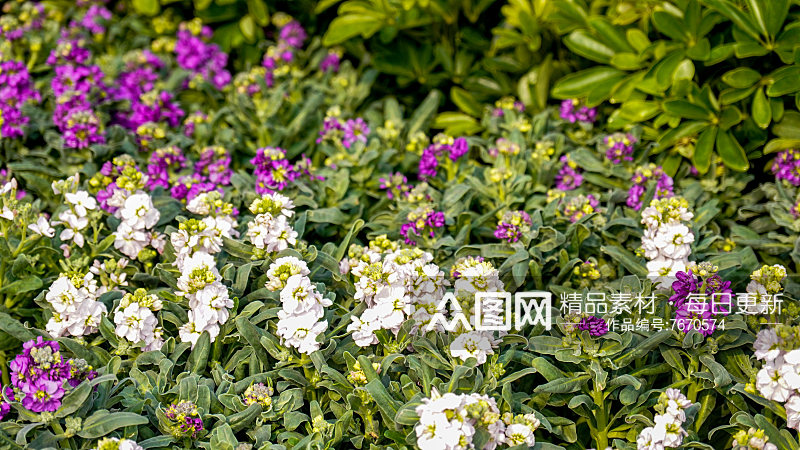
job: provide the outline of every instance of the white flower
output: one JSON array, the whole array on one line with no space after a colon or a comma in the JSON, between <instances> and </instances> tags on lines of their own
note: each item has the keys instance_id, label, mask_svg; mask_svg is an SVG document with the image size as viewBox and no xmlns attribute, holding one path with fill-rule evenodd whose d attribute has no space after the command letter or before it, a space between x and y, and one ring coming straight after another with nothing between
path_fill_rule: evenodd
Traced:
<instances>
[{"instance_id":1,"label":"white flower","mask_svg":"<svg viewBox=\"0 0 800 450\"><path fill-rule=\"evenodd\" d=\"M796 430L800 431L800 395L795 393L788 399L784 405L786 410L787 418L787 426Z\"/></svg>"},{"instance_id":2,"label":"white flower","mask_svg":"<svg viewBox=\"0 0 800 450\"><path fill-rule=\"evenodd\" d=\"M779 346L780 341L774 329L770 328L764 328L758 332L756 339L753 345L755 350L754 354L757 359L769 362L774 361L781 354L781 350Z\"/></svg>"},{"instance_id":3,"label":"white flower","mask_svg":"<svg viewBox=\"0 0 800 450\"><path fill-rule=\"evenodd\" d=\"M177 285L182 293L194 293L209 284L220 279L219 273L216 267L216 263L213 256L204 252L196 252L191 256L184 259L181 276L177 279Z\"/></svg>"},{"instance_id":4,"label":"white flower","mask_svg":"<svg viewBox=\"0 0 800 450\"><path fill-rule=\"evenodd\" d=\"M641 431L637 439L637 450L664 450L664 445L660 442L654 439L654 427L647 427Z\"/></svg>"},{"instance_id":5,"label":"white flower","mask_svg":"<svg viewBox=\"0 0 800 450\"><path fill-rule=\"evenodd\" d=\"M55 229L51 227L49 222L45 216L39 216L36 223L28 225L28 228L37 234L50 238L54 237L55 233Z\"/></svg>"},{"instance_id":6,"label":"white flower","mask_svg":"<svg viewBox=\"0 0 800 450\"><path fill-rule=\"evenodd\" d=\"M473 331L460 334L450 345L450 352L453 356L465 361L471 357L476 358L478 364L482 364L486 362L487 356L494 353L491 339L486 334L479 331Z\"/></svg>"},{"instance_id":7,"label":"white flower","mask_svg":"<svg viewBox=\"0 0 800 450\"><path fill-rule=\"evenodd\" d=\"M660 255L673 259L680 259L688 257L691 252L691 248L689 244L694 241L694 236L686 225L680 224L673 224L671 225L664 225L657 229L655 236L653 238L651 247L645 247L645 256L651 259L653 259ZM651 250L656 249L655 253ZM643 246L645 241L643 238Z\"/></svg>"},{"instance_id":8,"label":"white flower","mask_svg":"<svg viewBox=\"0 0 800 450\"><path fill-rule=\"evenodd\" d=\"M65 196L66 201L72 204L75 212L80 217L85 217L87 214L87 210L93 210L97 207L97 203L94 197L93 197L86 191L81 190L74 193L66 193Z\"/></svg>"},{"instance_id":9,"label":"white flower","mask_svg":"<svg viewBox=\"0 0 800 450\"><path fill-rule=\"evenodd\" d=\"M513 423L507 426L505 431L506 437L506 443L511 446L525 444L530 447L535 444L535 437L533 431L525 424Z\"/></svg>"},{"instance_id":10,"label":"white flower","mask_svg":"<svg viewBox=\"0 0 800 450\"><path fill-rule=\"evenodd\" d=\"M135 228L126 222L121 222L114 233L115 238L114 245L121 253L132 259L136 259L138 255L147 245L149 241L149 235L141 229Z\"/></svg>"},{"instance_id":11,"label":"white flower","mask_svg":"<svg viewBox=\"0 0 800 450\"><path fill-rule=\"evenodd\" d=\"M784 371L791 376L789 372L793 370L794 366L790 365L783 365L780 367L773 366L772 364L765 364L757 374L756 379L756 387L763 397L767 399L782 402L786 401L792 393L792 391L784 376Z\"/></svg>"},{"instance_id":12,"label":"white flower","mask_svg":"<svg viewBox=\"0 0 800 450\"><path fill-rule=\"evenodd\" d=\"M677 418L668 414L661 415L657 414L654 418L653 437L655 440L663 443L664 447L676 447L680 446L684 436L689 435L681 426L683 422Z\"/></svg>"},{"instance_id":13,"label":"white flower","mask_svg":"<svg viewBox=\"0 0 800 450\"><path fill-rule=\"evenodd\" d=\"M119 337L123 337L128 340L135 343L144 341L146 337L152 333L157 325L158 321L150 309L142 306L135 302L130 304L122 310L118 309L115 314L114 319L116 326L115 332Z\"/></svg>"},{"instance_id":14,"label":"white flower","mask_svg":"<svg viewBox=\"0 0 800 450\"><path fill-rule=\"evenodd\" d=\"M230 314L229 310L234 306L233 301L229 297L227 286L219 282L215 282L198 291L194 296L197 303L196 308L190 301L190 306L193 306L197 313L205 319L203 322L224 324L228 319Z\"/></svg>"},{"instance_id":15,"label":"white flower","mask_svg":"<svg viewBox=\"0 0 800 450\"><path fill-rule=\"evenodd\" d=\"M399 286L383 286L374 296L375 305L373 307L378 315L380 322L382 328L389 329L396 331L403 323L407 314L410 313L410 300L406 295L403 287Z\"/></svg>"},{"instance_id":16,"label":"white flower","mask_svg":"<svg viewBox=\"0 0 800 450\"><path fill-rule=\"evenodd\" d=\"M322 306L329 306L333 303L328 299L323 298L322 295L317 292L316 288L306 276L297 274L287 278L285 287L280 291L280 298L285 312L293 314L298 314L313 310L318 315L322 315Z\"/></svg>"},{"instance_id":17,"label":"white flower","mask_svg":"<svg viewBox=\"0 0 800 450\"><path fill-rule=\"evenodd\" d=\"M120 211L121 218L133 228L138 229L149 229L156 225L160 217L160 213L154 206L151 198L147 193L140 192L128 197L125 201L123 206Z\"/></svg>"},{"instance_id":18,"label":"white flower","mask_svg":"<svg viewBox=\"0 0 800 450\"><path fill-rule=\"evenodd\" d=\"M316 341L318 335L324 332L327 327L327 321L317 321L319 317L313 309L299 314L289 314L284 311L279 311L278 315L279 319L278 324L278 335L282 337L286 346L297 348L299 352L309 354L319 349L320 343Z\"/></svg>"},{"instance_id":19,"label":"white flower","mask_svg":"<svg viewBox=\"0 0 800 450\"><path fill-rule=\"evenodd\" d=\"M61 313L67 313L77 311L77 306L83 299L77 289L67 277L62 275L51 285L46 294L45 298L53 307L56 312Z\"/></svg>"},{"instance_id":20,"label":"white flower","mask_svg":"<svg viewBox=\"0 0 800 450\"><path fill-rule=\"evenodd\" d=\"M288 278L294 275L300 275L305 276L311 273L304 261L293 256L287 256L279 258L271 264L267 272L268 280L266 284L266 288L272 291L283 289Z\"/></svg>"},{"instance_id":21,"label":"white flower","mask_svg":"<svg viewBox=\"0 0 800 450\"><path fill-rule=\"evenodd\" d=\"M692 402L677 389L668 388L665 392L667 400L667 408L666 413L681 422L685 422L686 420L685 409L691 406Z\"/></svg>"},{"instance_id":22,"label":"white flower","mask_svg":"<svg viewBox=\"0 0 800 450\"><path fill-rule=\"evenodd\" d=\"M288 223L286 217L281 215L271 221L269 228L269 236L266 249L271 252L279 252L285 250L291 245L295 245L298 234Z\"/></svg>"},{"instance_id":23,"label":"white flower","mask_svg":"<svg viewBox=\"0 0 800 450\"><path fill-rule=\"evenodd\" d=\"M352 336L356 344L361 347L365 347L377 344L379 342L375 333L380 327L380 323L376 310L369 308L363 312L361 317L351 316L352 323L347 326L347 331L352 333Z\"/></svg>"},{"instance_id":24,"label":"white flower","mask_svg":"<svg viewBox=\"0 0 800 450\"><path fill-rule=\"evenodd\" d=\"M210 214L210 204L206 201L209 193L201 193L195 197L187 204L186 209L192 213L204 216Z\"/></svg>"},{"instance_id":25,"label":"white flower","mask_svg":"<svg viewBox=\"0 0 800 450\"><path fill-rule=\"evenodd\" d=\"M0 218L3 218L7 220L13 221L16 216L16 212L12 210L7 206L4 206L2 210L0 212Z\"/></svg>"}]
</instances>

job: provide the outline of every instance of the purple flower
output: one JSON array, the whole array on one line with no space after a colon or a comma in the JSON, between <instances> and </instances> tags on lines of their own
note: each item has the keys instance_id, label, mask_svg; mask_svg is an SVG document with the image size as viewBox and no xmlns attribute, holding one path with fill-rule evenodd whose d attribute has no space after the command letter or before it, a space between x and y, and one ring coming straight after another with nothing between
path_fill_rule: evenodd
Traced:
<instances>
[{"instance_id":1,"label":"purple flower","mask_svg":"<svg viewBox=\"0 0 800 450\"><path fill-rule=\"evenodd\" d=\"M170 173L176 172L185 167L185 157L181 149L176 146L170 146L157 149L151 154L147 168L148 178L147 187L152 190L159 186L169 190L169 185Z\"/></svg>"},{"instance_id":2,"label":"purple flower","mask_svg":"<svg viewBox=\"0 0 800 450\"><path fill-rule=\"evenodd\" d=\"M596 337L604 335L608 332L608 327L606 322L602 318L594 316L590 316L586 317L583 317L577 325L577 329L582 330L587 330L591 336Z\"/></svg>"},{"instance_id":3,"label":"purple flower","mask_svg":"<svg viewBox=\"0 0 800 450\"><path fill-rule=\"evenodd\" d=\"M199 432L203 431L204 426L197 407L194 403L187 401L183 401L173 404L168 407L165 412L165 416L171 421L171 427L170 432L175 436L179 438L196 438Z\"/></svg>"},{"instance_id":4,"label":"purple flower","mask_svg":"<svg viewBox=\"0 0 800 450\"><path fill-rule=\"evenodd\" d=\"M113 16L109 10L102 6L94 4L90 6L84 16L81 20L79 25L91 33L96 34L103 34L105 31L105 26L111 18Z\"/></svg>"},{"instance_id":5,"label":"purple flower","mask_svg":"<svg viewBox=\"0 0 800 450\"><path fill-rule=\"evenodd\" d=\"M22 108L25 103L32 101L37 102L41 101L41 97L38 91L34 89L34 84L27 69L23 62L10 60L0 62L0 124L0 137L7 138L20 138L23 134L23 128L29 123L29 118L22 114Z\"/></svg>"},{"instance_id":6,"label":"purple flower","mask_svg":"<svg viewBox=\"0 0 800 450\"><path fill-rule=\"evenodd\" d=\"M195 177L200 177L218 185L228 185L233 172L230 168L231 160L230 153L224 148L220 146L206 147L201 153L201 157L195 164L194 169Z\"/></svg>"},{"instance_id":7,"label":"purple flower","mask_svg":"<svg viewBox=\"0 0 800 450\"><path fill-rule=\"evenodd\" d=\"M716 325L711 313L708 303L703 302L689 301L676 310L675 316L677 328L686 334L693 330L697 331L705 336L711 336L716 329Z\"/></svg>"},{"instance_id":8,"label":"purple flower","mask_svg":"<svg viewBox=\"0 0 800 450\"><path fill-rule=\"evenodd\" d=\"M342 143L346 149L350 149L353 144L360 142L366 145L367 139L367 135L371 132L365 121L361 118L357 118L355 119L351 119L346 121L343 128L344 132Z\"/></svg>"},{"instance_id":9,"label":"purple flower","mask_svg":"<svg viewBox=\"0 0 800 450\"><path fill-rule=\"evenodd\" d=\"M774 160L771 169L776 178L776 181L783 180L794 186L800 186L800 150L796 149L786 149L788 150L781 151Z\"/></svg>"},{"instance_id":10,"label":"purple flower","mask_svg":"<svg viewBox=\"0 0 800 450\"><path fill-rule=\"evenodd\" d=\"M280 31L280 40L284 42L288 45L295 48L300 48L307 37L307 34L299 22L292 20L283 26Z\"/></svg>"},{"instance_id":11,"label":"purple flower","mask_svg":"<svg viewBox=\"0 0 800 450\"><path fill-rule=\"evenodd\" d=\"M691 272L682 272L680 271L676 273L676 279L672 284L673 295L670 297L669 301L677 308L681 308L690 294L698 292L700 280L694 276Z\"/></svg>"},{"instance_id":12,"label":"purple flower","mask_svg":"<svg viewBox=\"0 0 800 450\"><path fill-rule=\"evenodd\" d=\"M443 212L435 211L428 207L423 207L410 212L407 216L407 222L401 226L400 234L404 237L406 245L416 245L416 242L408 232L411 231L418 236L427 236L431 238L435 237L435 231L445 225L445 217Z\"/></svg>"},{"instance_id":13,"label":"purple flower","mask_svg":"<svg viewBox=\"0 0 800 450\"><path fill-rule=\"evenodd\" d=\"M337 73L339 70L341 58L341 54L337 51L331 49L320 64L320 71L325 72L331 71Z\"/></svg>"},{"instance_id":14,"label":"purple flower","mask_svg":"<svg viewBox=\"0 0 800 450\"><path fill-rule=\"evenodd\" d=\"M469 151L469 146L465 138L461 137L454 140L453 144L449 147L449 156L452 161L455 161Z\"/></svg>"},{"instance_id":15,"label":"purple flower","mask_svg":"<svg viewBox=\"0 0 800 450\"><path fill-rule=\"evenodd\" d=\"M615 164L618 164L624 160L627 161L633 161L632 154L634 150L634 144L638 141L632 134L615 133L605 137L604 142L607 149L606 152L606 157Z\"/></svg>"},{"instance_id":16,"label":"purple flower","mask_svg":"<svg viewBox=\"0 0 800 450\"><path fill-rule=\"evenodd\" d=\"M71 113L66 120L66 125L63 130L64 146L67 148L86 148L94 144L101 143L105 143L105 138L100 129L100 122L92 111L78 110Z\"/></svg>"},{"instance_id":17,"label":"purple flower","mask_svg":"<svg viewBox=\"0 0 800 450\"><path fill-rule=\"evenodd\" d=\"M218 45L206 42L212 35L210 27L204 25L197 30L194 23L182 23L178 32L174 50L176 54L176 60L181 68L193 72L194 76L207 81L218 89L222 89L231 81L231 74L225 68L227 64L228 55L220 49Z\"/></svg>"},{"instance_id":18,"label":"purple flower","mask_svg":"<svg viewBox=\"0 0 800 450\"><path fill-rule=\"evenodd\" d=\"M559 172L555 178L557 188L564 191L572 190L577 188L582 184L583 178L577 165L570 159L568 155L563 155L559 160L564 163Z\"/></svg>"},{"instance_id":19,"label":"purple flower","mask_svg":"<svg viewBox=\"0 0 800 450\"><path fill-rule=\"evenodd\" d=\"M387 190L387 196L390 200L396 197L406 197L412 188L408 183L407 177L399 172L392 174L385 178L379 178L379 185L380 189Z\"/></svg>"},{"instance_id":20,"label":"purple flower","mask_svg":"<svg viewBox=\"0 0 800 450\"><path fill-rule=\"evenodd\" d=\"M319 136L316 141L318 144L324 141L330 141L337 142L341 137L343 130L343 125L337 116L328 116L324 118L323 129L320 131Z\"/></svg>"},{"instance_id":21,"label":"purple flower","mask_svg":"<svg viewBox=\"0 0 800 450\"><path fill-rule=\"evenodd\" d=\"M528 213L521 211L510 211L505 213L498 224L494 234L497 239L505 240L509 243L513 243L518 241L521 235L529 230L532 223L531 219Z\"/></svg>"},{"instance_id":22,"label":"purple flower","mask_svg":"<svg viewBox=\"0 0 800 450\"><path fill-rule=\"evenodd\" d=\"M65 391L59 382L49 380L41 378L29 384L24 385L21 389L25 396L22 402L23 407L34 412L52 412L57 410L61 404L61 399L64 395Z\"/></svg>"},{"instance_id":23,"label":"purple flower","mask_svg":"<svg viewBox=\"0 0 800 450\"><path fill-rule=\"evenodd\" d=\"M581 122L586 123L593 123L596 119L597 112L596 108L589 108L576 99L568 99L561 102L560 113L561 118L571 123Z\"/></svg>"},{"instance_id":24,"label":"purple flower","mask_svg":"<svg viewBox=\"0 0 800 450\"><path fill-rule=\"evenodd\" d=\"M638 211L643 206L641 198L646 191L647 184L652 180L656 180L654 199L668 198L673 196L673 179L664 172L661 167L651 164L647 166L638 167L632 178L633 184L629 190L626 204L630 207Z\"/></svg>"},{"instance_id":25,"label":"purple flower","mask_svg":"<svg viewBox=\"0 0 800 450\"><path fill-rule=\"evenodd\" d=\"M593 195L589 194L587 195L580 195L570 198L566 203L562 214L572 222L576 222L587 215L595 212L595 210L599 204L598 200Z\"/></svg>"},{"instance_id":26,"label":"purple flower","mask_svg":"<svg viewBox=\"0 0 800 450\"><path fill-rule=\"evenodd\" d=\"M300 175L295 166L291 164L285 156L285 150L278 148L268 147L257 149L257 155L249 162L255 166L254 173L256 177L256 184L255 189L257 193L261 195L285 189L289 183L297 179Z\"/></svg>"}]
</instances>

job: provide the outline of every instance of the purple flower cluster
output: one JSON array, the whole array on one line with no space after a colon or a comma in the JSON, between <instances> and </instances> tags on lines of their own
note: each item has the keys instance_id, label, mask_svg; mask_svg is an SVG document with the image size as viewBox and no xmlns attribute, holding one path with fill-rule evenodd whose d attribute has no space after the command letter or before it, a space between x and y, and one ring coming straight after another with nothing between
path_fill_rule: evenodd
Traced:
<instances>
[{"instance_id":1,"label":"purple flower cluster","mask_svg":"<svg viewBox=\"0 0 800 450\"><path fill-rule=\"evenodd\" d=\"M416 241L414 240L414 236L409 234L409 231L413 231L414 235L419 236L424 236L427 234L432 239L435 235L435 231L445 225L445 217L443 212L439 211L435 211L429 207L423 207L411 212L407 216L407 222L401 226L400 234L403 236L407 245L416 245Z\"/></svg>"},{"instance_id":2,"label":"purple flower cluster","mask_svg":"<svg viewBox=\"0 0 800 450\"><path fill-rule=\"evenodd\" d=\"M227 63L228 55L220 49L218 45L208 42L212 36L212 31L210 27L201 25L197 18L195 21L180 24L174 49L178 65L182 68L192 72L194 77L207 81L218 89L222 89L231 82L231 73L225 69Z\"/></svg>"},{"instance_id":3,"label":"purple flower cluster","mask_svg":"<svg viewBox=\"0 0 800 450\"><path fill-rule=\"evenodd\" d=\"M9 364L12 385L6 388L6 393L8 397L21 402L24 407L33 412L54 412L61 406L61 400L66 392L64 383L73 388L79 385L83 380L96 378L97 373L82 360L70 359L65 362L60 354L60 347L58 343L51 341L44 341L41 336L34 340L29 341L23 344L23 353L17 356Z\"/></svg>"},{"instance_id":4,"label":"purple flower cluster","mask_svg":"<svg viewBox=\"0 0 800 450\"><path fill-rule=\"evenodd\" d=\"M249 161L255 166L254 171L256 179L255 192L261 195L267 194L282 190L286 188L288 184L298 178L301 174L297 169L286 157L286 153L284 149L273 147L259 148L255 157Z\"/></svg>"},{"instance_id":5,"label":"purple flower cluster","mask_svg":"<svg viewBox=\"0 0 800 450\"><path fill-rule=\"evenodd\" d=\"M194 166L194 175L217 185L226 185L230 184L230 179L233 173L232 169L230 168L231 160L230 152L223 147L219 146L211 146L202 150L199 159Z\"/></svg>"},{"instance_id":6,"label":"purple flower cluster","mask_svg":"<svg viewBox=\"0 0 800 450\"><path fill-rule=\"evenodd\" d=\"M800 150L796 149L787 149L779 153L773 162L771 169L777 180L785 180L794 186L800 186Z\"/></svg>"},{"instance_id":7,"label":"purple flower cluster","mask_svg":"<svg viewBox=\"0 0 800 450\"><path fill-rule=\"evenodd\" d=\"M336 50L329 50L327 55L323 59L320 64L320 71L325 72L330 72L337 73L339 70L342 55L340 51Z\"/></svg>"},{"instance_id":8,"label":"purple flower cluster","mask_svg":"<svg viewBox=\"0 0 800 450\"><path fill-rule=\"evenodd\" d=\"M529 214L521 210L516 211L508 211L503 216L494 232L494 236L498 239L504 240L509 243L513 243L519 241L520 236L529 230L532 223Z\"/></svg>"},{"instance_id":9,"label":"purple flower cluster","mask_svg":"<svg viewBox=\"0 0 800 450\"><path fill-rule=\"evenodd\" d=\"M633 153L635 144L638 140L632 135L628 133L614 133L604 138L604 142L606 149L606 157L615 164L619 164L623 161L633 161L632 153Z\"/></svg>"},{"instance_id":10,"label":"purple flower cluster","mask_svg":"<svg viewBox=\"0 0 800 450\"><path fill-rule=\"evenodd\" d=\"M148 180L147 185L148 189L152 190L159 186L169 190L170 186L170 174L177 172L184 168L186 164L186 159L181 149L176 146L170 146L157 149L152 153L149 159L147 169Z\"/></svg>"},{"instance_id":11,"label":"purple flower cluster","mask_svg":"<svg viewBox=\"0 0 800 450\"><path fill-rule=\"evenodd\" d=\"M632 178L633 184L629 190L626 204L630 207L637 211L643 206L642 201L642 197L646 191L647 185L649 181L656 180L654 199L668 198L673 196L673 179L664 172L662 168L651 163L649 166L644 166L637 168Z\"/></svg>"},{"instance_id":12,"label":"purple flower cluster","mask_svg":"<svg viewBox=\"0 0 800 450\"><path fill-rule=\"evenodd\" d=\"M365 121L361 118L350 119L344 122L335 116L329 115L324 119L323 128L316 142L321 143L324 141L329 141L335 143L341 143L346 149L350 149L355 143L360 142L363 144L367 144L367 138L371 130Z\"/></svg>"},{"instance_id":13,"label":"purple flower cluster","mask_svg":"<svg viewBox=\"0 0 800 450\"><path fill-rule=\"evenodd\" d=\"M34 87L28 70L22 62L12 60L0 62L0 138L17 138L23 136L23 127L29 122L29 118L22 114L22 106L29 101L39 102L41 98L39 93Z\"/></svg>"},{"instance_id":14,"label":"purple flower cluster","mask_svg":"<svg viewBox=\"0 0 800 450\"><path fill-rule=\"evenodd\" d=\"M104 7L93 3L88 9L79 23L80 24L72 24L73 27L81 27L90 33L97 35L101 35L105 33L106 29L105 26L110 20L112 16L111 12Z\"/></svg>"},{"instance_id":15,"label":"purple flower cluster","mask_svg":"<svg viewBox=\"0 0 800 450\"><path fill-rule=\"evenodd\" d=\"M165 417L171 421L171 434L178 438L196 438L199 432L203 431L204 425L196 405L189 401L183 401L172 404L165 410Z\"/></svg>"},{"instance_id":16,"label":"purple flower cluster","mask_svg":"<svg viewBox=\"0 0 800 450\"><path fill-rule=\"evenodd\" d=\"M62 63L55 67L55 75L51 82L51 87L56 98L56 106L53 113L53 121L62 133L65 147L70 148L86 148L94 144L104 143L105 139L100 121L93 110L93 102L106 96L106 89L102 81L104 76L102 71L97 65L83 65L89 56L88 49L75 57L55 58ZM55 55L51 54L51 60Z\"/></svg>"},{"instance_id":17,"label":"purple flower cluster","mask_svg":"<svg viewBox=\"0 0 800 450\"><path fill-rule=\"evenodd\" d=\"M177 127L181 122L184 112L180 108L177 102L173 101L173 94L165 90L159 90L155 89L141 94L138 98L131 102L131 110L127 118L123 116L121 121L122 125L131 130L135 130L147 123L158 123L164 121L171 127Z\"/></svg>"},{"instance_id":18,"label":"purple flower cluster","mask_svg":"<svg viewBox=\"0 0 800 450\"><path fill-rule=\"evenodd\" d=\"M185 175L178 178L171 188L170 191L170 195L174 198L188 203L200 194L216 191L222 194L224 193L223 189L216 184L200 177L193 175Z\"/></svg>"},{"instance_id":19,"label":"purple flower cluster","mask_svg":"<svg viewBox=\"0 0 800 450\"><path fill-rule=\"evenodd\" d=\"M74 37L70 33L77 30L74 28L63 30L61 36L57 42L56 47L51 52L46 62L52 66L59 64L70 64L83 65L90 56L90 52L86 47L86 40L81 37Z\"/></svg>"},{"instance_id":20,"label":"purple flower cluster","mask_svg":"<svg viewBox=\"0 0 800 450\"><path fill-rule=\"evenodd\" d=\"M265 53L262 64L266 70L265 81L268 87L273 87L276 73L278 68L290 64L294 58L294 51L302 47L303 43L308 36L298 21L291 20L281 27L276 45L270 46Z\"/></svg>"},{"instance_id":21,"label":"purple flower cluster","mask_svg":"<svg viewBox=\"0 0 800 450\"><path fill-rule=\"evenodd\" d=\"M685 333L695 330L706 336L710 336L715 331L717 318L731 313L732 306L730 281L725 281L716 273L716 269L709 264L703 263L699 265L692 265L684 272L676 272L676 279L672 284L673 295L669 299L670 304L676 308L675 317L678 328Z\"/></svg>"},{"instance_id":22,"label":"purple flower cluster","mask_svg":"<svg viewBox=\"0 0 800 450\"><path fill-rule=\"evenodd\" d=\"M118 76L113 87L109 89L112 98L123 101L126 100L132 103L139 101L140 96L146 92L153 90L155 83L159 78L158 71L165 65L157 56L147 50L140 50L126 55L126 61L125 68Z\"/></svg>"},{"instance_id":23,"label":"purple flower cluster","mask_svg":"<svg viewBox=\"0 0 800 450\"><path fill-rule=\"evenodd\" d=\"M590 336L597 337L602 336L608 332L608 327L606 322L602 318L595 316L588 316L586 317L582 317L580 321L575 327L579 330L584 330L589 331Z\"/></svg>"},{"instance_id":24,"label":"purple flower cluster","mask_svg":"<svg viewBox=\"0 0 800 450\"><path fill-rule=\"evenodd\" d=\"M424 149L420 159L418 171L420 179L424 179L434 177L438 174L439 157L443 154L447 154L451 161L455 161L470 151L467 140L462 137L454 139L444 136L438 136L434 138L434 142Z\"/></svg>"},{"instance_id":25,"label":"purple flower cluster","mask_svg":"<svg viewBox=\"0 0 800 450\"><path fill-rule=\"evenodd\" d=\"M576 99L567 99L562 102L560 108L560 117L565 120L571 123L581 122L586 123L591 123L595 122L597 115L597 108L590 108L585 105L582 105L580 101Z\"/></svg>"},{"instance_id":26,"label":"purple flower cluster","mask_svg":"<svg viewBox=\"0 0 800 450\"><path fill-rule=\"evenodd\" d=\"M379 178L379 185L380 189L386 190L388 199L402 198L407 197L412 188L408 183L407 177L399 172L397 172L384 178Z\"/></svg>"},{"instance_id":27,"label":"purple flower cluster","mask_svg":"<svg viewBox=\"0 0 800 450\"><path fill-rule=\"evenodd\" d=\"M582 184L583 180L580 170L575 162L568 155L564 155L559 159L563 164L555 178L556 184L556 188L563 191L573 190L577 188Z\"/></svg>"}]
</instances>

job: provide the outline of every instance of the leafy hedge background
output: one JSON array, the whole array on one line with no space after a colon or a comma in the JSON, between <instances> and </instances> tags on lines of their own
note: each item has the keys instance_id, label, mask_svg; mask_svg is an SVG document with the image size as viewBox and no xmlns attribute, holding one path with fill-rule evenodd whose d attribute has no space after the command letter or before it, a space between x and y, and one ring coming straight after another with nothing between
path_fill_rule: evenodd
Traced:
<instances>
[{"instance_id":1,"label":"leafy hedge background","mask_svg":"<svg viewBox=\"0 0 800 450\"><path fill-rule=\"evenodd\" d=\"M761 430L778 449L800 449L783 403L766 399L753 386L762 364L753 356L756 334L766 326L753 317L733 314L712 336L677 331L608 333L600 337L573 331L557 311L553 331L535 327L504 337L485 362L455 357L450 350L454 335L413 333L411 321L395 332L380 330L377 345L358 347L347 327L366 307L355 298L357 279L340 271L339 263L383 235L405 248L401 227L422 204L445 214L433 236L411 236L446 274L466 256L481 256L494 265L507 291L659 293L656 315L670 321L669 289L656 291L639 250L644 229L641 212L625 205L637 167L661 166L691 209L692 261L713 263L734 292L744 292L754 270L779 263L786 268L784 313L768 321L796 325L800 257L797 183L774 177L773 164L800 144L800 3L788 0L616 1L368 0L272 2L261 0L130 1L105 4L113 14L101 33L85 33L83 43L111 85L146 48L165 60L152 89L171 93L184 114L177 126L164 119L145 130L117 124L116 113L131 111L130 102L97 98L92 104L106 141L74 149L52 119L59 102L51 87L55 65L46 61L71 21L83 18L90 4L45 0L41 25L12 40L6 34L30 21L30 2L4 3L2 61L22 61L43 99L21 108L29 121L21 138L1 138L3 178L16 180L27 195L18 201L8 190L1 197L15 217L0 219L0 362L3 386L11 385L9 362L36 336L56 339L65 358L84 359L98 374L69 390L54 413L34 413L3 393L12 408L0 424L0 448L96 448L103 437L129 438L145 448L416 448L420 405L437 392L490 395L501 413L534 414L540 423L534 448L636 448L637 435L652 423L661 392L679 388L693 404L687 411L685 448L732 448L737 431ZM92 183L105 163L126 154L143 173L156 150L177 145L193 163L212 145L225 149L232 173L220 201L238 210L239 238L227 237L214 259L234 305L215 339L206 332L192 344L178 338L190 307L178 294L177 252L168 236L195 215L164 188L147 190L160 217L153 229L167 236L163 252L140 253L125 266L110 269L123 256L113 237L120 219L96 209L83 247L65 238L54 218L70 206L51 184L79 173L76 189L97 193ZM295 165L307 158L311 173L280 191L295 203L296 246L267 253L243 236L257 213L247 209L260 195L251 161L264 147L280 147ZM328 300L320 349L307 355L285 344L277 330L280 294L265 288L271 263L286 255L306 261L315 287ZM109 312L91 335L52 337L45 328L54 311L45 295L61 274L86 274L96 261L108 263L103 273L125 274L129 283L97 297ZM173 48L177 31L195 19L211 28L234 80L222 89L176 63ZM166 342L150 352L117 336L112 311L138 287L165 303L158 316ZM259 68L291 16L309 35L269 86ZM469 153L460 159L440 158L437 176L418 177L424 152L440 133L468 141ZM318 141L329 116L343 120L362 118L372 131L363 142L348 148L335 139ZM196 404L204 431L190 439L177 432L164 411L181 400ZM530 222L517 242L504 242L494 234L506 211L527 211ZM637 140L631 160L618 165L606 158L604 139L619 131ZM596 123L569 123L558 111L565 98L598 110ZM242 394L256 382L272 387L270 405L244 405ZM387 197L385 179L398 172L414 188L412 197ZM583 174L578 189L555 190L566 165ZM28 231L43 212L58 231L48 238ZM320 70L320 63L331 54L342 55L338 71ZM188 134L183 119L192 112L208 115ZM645 207L657 193L653 182L646 185ZM487 436L475 437L480 449Z\"/></svg>"}]
</instances>

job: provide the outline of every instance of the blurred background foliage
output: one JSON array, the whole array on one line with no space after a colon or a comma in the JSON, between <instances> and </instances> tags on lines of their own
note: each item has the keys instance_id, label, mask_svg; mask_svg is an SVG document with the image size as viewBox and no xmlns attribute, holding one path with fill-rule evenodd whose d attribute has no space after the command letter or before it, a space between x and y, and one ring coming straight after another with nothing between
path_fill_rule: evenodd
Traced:
<instances>
[{"instance_id":1,"label":"blurred background foliage","mask_svg":"<svg viewBox=\"0 0 800 450\"><path fill-rule=\"evenodd\" d=\"M237 66L257 65L264 50L265 31L277 11L295 16L321 45L341 48L355 66L377 70L378 76L370 95L373 101L391 95L408 107L420 104L430 90L441 90L443 101L434 125L451 133L476 134L483 129L479 119L486 105L504 96L514 96L533 112L564 98L583 98L590 106L605 105L609 129L629 129L640 124L644 138L658 143L654 151L664 153L662 164L673 175L683 159L688 159L703 174L718 160L733 170L764 169L767 154L800 145L800 82L800 2L793 0L469 0L302 0L287 2L260 0L131 0L136 11L153 17L153 34L164 33L164 25L197 16L215 29L215 41L232 54Z\"/></svg>"}]
</instances>

